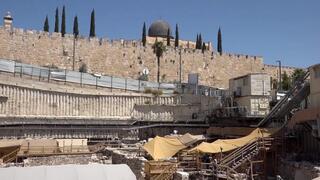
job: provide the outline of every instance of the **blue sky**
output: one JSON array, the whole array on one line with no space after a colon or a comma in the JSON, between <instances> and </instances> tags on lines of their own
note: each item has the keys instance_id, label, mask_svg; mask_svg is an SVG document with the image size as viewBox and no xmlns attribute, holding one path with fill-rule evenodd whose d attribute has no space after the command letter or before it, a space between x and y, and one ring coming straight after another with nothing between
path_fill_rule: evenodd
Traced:
<instances>
[{"instance_id":1,"label":"blue sky","mask_svg":"<svg viewBox=\"0 0 320 180\"><path fill-rule=\"evenodd\" d=\"M216 37L219 26L222 28L223 42L223 49L227 52L263 56L266 64L276 64L275 61L281 59L283 64L291 66L304 67L320 62L320 0L314 0L227 0L125 0L110 0L106 1L98 0L83 1L71 0L0 0L0 14L4 15L6 11L10 11L14 19L14 26L24 28L42 30L46 14L49 17L50 31L53 31L54 21L54 15L57 5L62 11L62 6L66 5L67 23L67 31L72 32L73 17L78 14L80 34L87 35L89 31L90 17L91 10L94 8L96 13L96 30L97 36L115 39L123 38L128 39L140 39L143 22L145 21L148 27L154 20L161 19L168 21L172 28L177 22L179 26L180 39L195 40L197 33L202 33L203 40L212 42L216 48Z\"/></svg>"}]
</instances>

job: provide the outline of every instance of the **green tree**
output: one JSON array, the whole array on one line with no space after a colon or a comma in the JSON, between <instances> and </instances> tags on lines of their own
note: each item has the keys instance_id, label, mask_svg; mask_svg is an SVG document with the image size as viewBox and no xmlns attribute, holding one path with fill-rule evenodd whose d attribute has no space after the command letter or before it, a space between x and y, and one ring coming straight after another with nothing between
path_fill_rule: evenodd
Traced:
<instances>
[{"instance_id":1,"label":"green tree","mask_svg":"<svg viewBox=\"0 0 320 180\"><path fill-rule=\"evenodd\" d=\"M170 29L168 27L167 34L167 38L166 36L167 40L167 46L170 46L171 37L170 36Z\"/></svg>"},{"instance_id":2,"label":"green tree","mask_svg":"<svg viewBox=\"0 0 320 180\"><path fill-rule=\"evenodd\" d=\"M199 35L197 33L196 42L195 48L198 49L199 47Z\"/></svg>"},{"instance_id":3,"label":"green tree","mask_svg":"<svg viewBox=\"0 0 320 180\"><path fill-rule=\"evenodd\" d=\"M75 37L78 37L79 33L78 24L78 18L76 15L74 18L73 31L73 33Z\"/></svg>"},{"instance_id":4,"label":"green tree","mask_svg":"<svg viewBox=\"0 0 320 180\"><path fill-rule=\"evenodd\" d=\"M145 21L143 25L142 36L142 41L144 48L146 45L146 28Z\"/></svg>"},{"instance_id":5,"label":"green tree","mask_svg":"<svg viewBox=\"0 0 320 180\"><path fill-rule=\"evenodd\" d=\"M46 16L43 29L45 32L49 32L49 27L48 16Z\"/></svg>"},{"instance_id":6,"label":"green tree","mask_svg":"<svg viewBox=\"0 0 320 180\"><path fill-rule=\"evenodd\" d=\"M274 89L278 89L278 83L277 79L273 79L271 76L271 89L273 90Z\"/></svg>"},{"instance_id":7,"label":"green tree","mask_svg":"<svg viewBox=\"0 0 320 180\"><path fill-rule=\"evenodd\" d=\"M291 87L291 83L290 78L286 72L285 70L282 76L282 89L285 90L289 90Z\"/></svg>"},{"instance_id":8,"label":"green tree","mask_svg":"<svg viewBox=\"0 0 320 180\"><path fill-rule=\"evenodd\" d=\"M202 49L202 37L200 32L199 36L199 40L198 47L199 45L198 49Z\"/></svg>"},{"instance_id":9,"label":"green tree","mask_svg":"<svg viewBox=\"0 0 320 180\"><path fill-rule=\"evenodd\" d=\"M153 52L154 52L157 58L157 67L158 65L157 70L158 68L157 73L157 81L159 84L160 76L160 57L162 57L164 52L166 51L166 47L164 46L163 42L158 42L157 39L156 40L152 47L153 48Z\"/></svg>"},{"instance_id":10,"label":"green tree","mask_svg":"<svg viewBox=\"0 0 320 180\"><path fill-rule=\"evenodd\" d=\"M88 69L86 64L84 62L79 68L79 72L86 73L87 73Z\"/></svg>"},{"instance_id":11,"label":"green tree","mask_svg":"<svg viewBox=\"0 0 320 180\"><path fill-rule=\"evenodd\" d=\"M178 47L179 45L179 37L178 24L176 24L175 37L175 47Z\"/></svg>"},{"instance_id":12,"label":"green tree","mask_svg":"<svg viewBox=\"0 0 320 180\"><path fill-rule=\"evenodd\" d=\"M59 31L59 11L57 6L55 14L55 21L54 32L58 33Z\"/></svg>"},{"instance_id":13,"label":"green tree","mask_svg":"<svg viewBox=\"0 0 320 180\"><path fill-rule=\"evenodd\" d=\"M205 41L204 43L203 41L202 48L202 52L203 54L206 49Z\"/></svg>"},{"instance_id":14,"label":"green tree","mask_svg":"<svg viewBox=\"0 0 320 180\"><path fill-rule=\"evenodd\" d=\"M91 13L91 17L90 30L90 37L95 37L96 36L95 31L95 13L94 8Z\"/></svg>"},{"instance_id":15,"label":"green tree","mask_svg":"<svg viewBox=\"0 0 320 180\"><path fill-rule=\"evenodd\" d=\"M303 78L305 74L305 70L301 69L295 69L292 75L291 76L292 82L293 84L297 81Z\"/></svg>"},{"instance_id":16,"label":"green tree","mask_svg":"<svg viewBox=\"0 0 320 180\"><path fill-rule=\"evenodd\" d=\"M63 38L66 32L66 17L65 10L65 6L63 6L62 16L61 29L61 34Z\"/></svg>"},{"instance_id":17,"label":"green tree","mask_svg":"<svg viewBox=\"0 0 320 180\"><path fill-rule=\"evenodd\" d=\"M219 26L218 34L218 38L217 43L218 41L217 45L217 49L221 56L223 51L222 48L222 35L220 27Z\"/></svg>"}]
</instances>

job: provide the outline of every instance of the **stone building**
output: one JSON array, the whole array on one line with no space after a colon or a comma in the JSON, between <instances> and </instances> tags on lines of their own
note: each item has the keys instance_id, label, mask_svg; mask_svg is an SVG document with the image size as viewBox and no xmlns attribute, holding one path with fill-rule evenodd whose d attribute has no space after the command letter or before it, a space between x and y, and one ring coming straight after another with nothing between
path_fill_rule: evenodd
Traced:
<instances>
[{"instance_id":1,"label":"stone building","mask_svg":"<svg viewBox=\"0 0 320 180\"><path fill-rule=\"evenodd\" d=\"M152 48L152 44L155 38L165 40L164 35L170 26L163 21L157 21L149 27L149 35L147 38L147 44L144 48L140 40L113 40L95 37L91 38L81 36L75 40L72 34L67 34L63 37L58 33L51 33L40 31L21 29L12 27L12 17L6 16L5 19L4 27L0 27L0 58L13 60L35 65L56 67L66 69L77 71L83 64L87 64L88 72L136 79L140 78L147 69L149 73L148 78L151 82L156 80L157 68L156 57ZM228 88L228 81L229 79L251 73L269 73L275 80L277 77L277 67L263 64L263 57L227 53L219 54L208 44L209 50L203 51L194 48L195 43L181 40L180 42L181 48L168 47L161 59L160 70L160 82L180 82L180 73L181 75L181 82L187 82L188 74L193 73L199 73L199 84L221 88ZM287 67L283 67L283 72L285 71L289 74L293 73L294 68Z\"/></svg>"}]
</instances>

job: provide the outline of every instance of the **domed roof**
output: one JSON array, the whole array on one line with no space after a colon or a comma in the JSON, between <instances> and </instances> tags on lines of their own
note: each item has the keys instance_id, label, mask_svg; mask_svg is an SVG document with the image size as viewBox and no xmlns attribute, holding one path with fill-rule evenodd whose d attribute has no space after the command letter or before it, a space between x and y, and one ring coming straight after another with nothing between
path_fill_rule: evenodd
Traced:
<instances>
[{"instance_id":1,"label":"domed roof","mask_svg":"<svg viewBox=\"0 0 320 180\"><path fill-rule=\"evenodd\" d=\"M167 37L167 32L169 28L170 30L170 36L172 39L172 35L171 31L172 31L169 24L165 21L161 20L156 20L158 21L153 22L149 28L148 32L148 36L155 37Z\"/></svg>"}]
</instances>

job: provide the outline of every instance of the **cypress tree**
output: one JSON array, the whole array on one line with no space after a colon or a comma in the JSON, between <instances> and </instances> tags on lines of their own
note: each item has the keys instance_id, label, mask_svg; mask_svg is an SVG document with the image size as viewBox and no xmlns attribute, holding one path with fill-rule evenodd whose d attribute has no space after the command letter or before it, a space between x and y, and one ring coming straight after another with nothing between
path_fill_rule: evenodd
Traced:
<instances>
[{"instance_id":1,"label":"cypress tree","mask_svg":"<svg viewBox=\"0 0 320 180\"><path fill-rule=\"evenodd\" d=\"M48 16L46 16L43 29L45 32L49 32L49 27Z\"/></svg>"},{"instance_id":2,"label":"cypress tree","mask_svg":"<svg viewBox=\"0 0 320 180\"><path fill-rule=\"evenodd\" d=\"M222 36L220 26L219 29L218 34L218 38L217 42L218 40L217 49L220 54L221 55L223 51L222 48Z\"/></svg>"},{"instance_id":3,"label":"cypress tree","mask_svg":"<svg viewBox=\"0 0 320 180\"><path fill-rule=\"evenodd\" d=\"M202 39L201 32L199 36L199 40L198 47L199 45L198 49L202 49Z\"/></svg>"},{"instance_id":4,"label":"cypress tree","mask_svg":"<svg viewBox=\"0 0 320 180\"><path fill-rule=\"evenodd\" d=\"M198 49L199 45L199 35L197 33L196 42L195 48Z\"/></svg>"},{"instance_id":5,"label":"cypress tree","mask_svg":"<svg viewBox=\"0 0 320 180\"><path fill-rule=\"evenodd\" d=\"M179 45L179 35L178 26L176 23L175 37L175 47L178 47Z\"/></svg>"},{"instance_id":6,"label":"cypress tree","mask_svg":"<svg viewBox=\"0 0 320 180\"><path fill-rule=\"evenodd\" d=\"M171 41L170 34L170 29L168 27L167 34L167 46L170 46L170 39Z\"/></svg>"},{"instance_id":7,"label":"cypress tree","mask_svg":"<svg viewBox=\"0 0 320 180\"><path fill-rule=\"evenodd\" d=\"M76 15L74 18L73 31L73 33L75 37L78 37L79 33L78 24L78 19Z\"/></svg>"},{"instance_id":8,"label":"cypress tree","mask_svg":"<svg viewBox=\"0 0 320 180\"><path fill-rule=\"evenodd\" d=\"M59 11L57 6L55 14L55 21L54 32L57 32L58 34L59 30Z\"/></svg>"},{"instance_id":9,"label":"cypress tree","mask_svg":"<svg viewBox=\"0 0 320 180\"><path fill-rule=\"evenodd\" d=\"M146 45L146 28L145 21L143 25L142 36L142 41L144 48Z\"/></svg>"},{"instance_id":10,"label":"cypress tree","mask_svg":"<svg viewBox=\"0 0 320 180\"><path fill-rule=\"evenodd\" d=\"M202 48L202 52L203 54L206 49L206 46L204 42L203 41Z\"/></svg>"},{"instance_id":11,"label":"cypress tree","mask_svg":"<svg viewBox=\"0 0 320 180\"><path fill-rule=\"evenodd\" d=\"M61 34L63 38L66 32L66 19L65 10L65 6L63 6L62 16L61 29Z\"/></svg>"},{"instance_id":12,"label":"cypress tree","mask_svg":"<svg viewBox=\"0 0 320 180\"><path fill-rule=\"evenodd\" d=\"M95 37L96 36L95 31L95 13L94 8L91 13L91 17L90 30L90 37Z\"/></svg>"}]
</instances>

